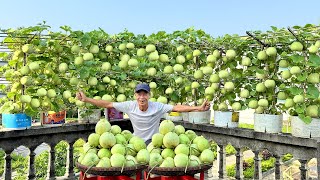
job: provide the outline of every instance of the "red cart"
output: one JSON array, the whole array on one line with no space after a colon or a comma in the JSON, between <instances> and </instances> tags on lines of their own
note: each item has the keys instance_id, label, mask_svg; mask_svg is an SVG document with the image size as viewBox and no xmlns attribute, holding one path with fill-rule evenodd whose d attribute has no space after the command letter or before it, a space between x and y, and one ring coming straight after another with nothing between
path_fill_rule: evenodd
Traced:
<instances>
[{"instance_id":1,"label":"red cart","mask_svg":"<svg viewBox=\"0 0 320 180\"><path fill-rule=\"evenodd\" d=\"M151 167L148 167L146 171L144 173L144 179L147 180L204 180L204 172L211 168L213 166L211 165L200 165L202 166L194 167L188 167L187 169L183 167L167 168L156 167L152 169ZM157 177L151 177L153 178L148 177L149 172L153 174L160 175ZM193 176L198 173L200 173L200 177L201 178L197 179Z\"/></svg>"},{"instance_id":2,"label":"red cart","mask_svg":"<svg viewBox=\"0 0 320 180\"><path fill-rule=\"evenodd\" d=\"M146 169L148 167L144 165L139 165L135 167L124 167L123 169L120 167L103 168L95 167L90 168L87 166L82 165L76 162L76 166L79 168L80 172L80 180L133 180L135 179L130 177L135 176L136 176L135 180L139 180L141 179L142 171Z\"/></svg>"}]
</instances>

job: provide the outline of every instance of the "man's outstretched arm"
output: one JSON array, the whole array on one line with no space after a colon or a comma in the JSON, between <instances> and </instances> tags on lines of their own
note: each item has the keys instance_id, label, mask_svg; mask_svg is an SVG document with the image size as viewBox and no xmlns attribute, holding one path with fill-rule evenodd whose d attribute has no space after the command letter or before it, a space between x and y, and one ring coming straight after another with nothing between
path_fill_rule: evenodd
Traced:
<instances>
[{"instance_id":1,"label":"man's outstretched arm","mask_svg":"<svg viewBox=\"0 0 320 180\"><path fill-rule=\"evenodd\" d=\"M76 96L79 100L84 102L89 103L96 106L104 108L113 108L113 102L111 102L103 100L98 100L86 97L86 95L82 92L81 91L77 93Z\"/></svg>"},{"instance_id":2,"label":"man's outstretched arm","mask_svg":"<svg viewBox=\"0 0 320 180\"><path fill-rule=\"evenodd\" d=\"M209 110L210 106L210 104L206 99L201 106L196 106L180 105L175 105L172 110L172 111L179 112L183 112L198 111L205 111Z\"/></svg>"}]
</instances>

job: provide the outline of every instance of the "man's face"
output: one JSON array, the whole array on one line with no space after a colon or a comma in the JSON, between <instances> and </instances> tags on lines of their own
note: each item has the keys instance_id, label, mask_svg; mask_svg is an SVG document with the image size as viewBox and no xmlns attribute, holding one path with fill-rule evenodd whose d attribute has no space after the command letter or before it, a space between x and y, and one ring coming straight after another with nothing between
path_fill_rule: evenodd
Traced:
<instances>
[{"instance_id":1,"label":"man's face","mask_svg":"<svg viewBox=\"0 0 320 180\"><path fill-rule=\"evenodd\" d=\"M145 91L141 90L142 91L139 91L135 93L136 99L137 100L139 105L147 105L149 97L149 93Z\"/></svg>"}]
</instances>

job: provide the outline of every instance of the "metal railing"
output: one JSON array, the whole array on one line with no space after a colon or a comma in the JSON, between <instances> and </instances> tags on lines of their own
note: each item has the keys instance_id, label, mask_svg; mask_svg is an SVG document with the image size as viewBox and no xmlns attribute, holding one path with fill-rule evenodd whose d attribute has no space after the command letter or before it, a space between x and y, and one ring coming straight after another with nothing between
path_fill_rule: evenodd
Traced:
<instances>
[{"instance_id":1,"label":"metal railing","mask_svg":"<svg viewBox=\"0 0 320 180\"><path fill-rule=\"evenodd\" d=\"M292 136L289 134L275 134L256 132L250 129L234 128L228 128L216 127L210 124L195 124L187 122L179 121L175 124L181 124L187 129L194 130L198 135L202 135L216 142L220 148L219 155L219 178L226 179L226 155L225 148L229 143L233 145L237 151L236 156L236 179L243 179L243 170L242 163L243 149L251 149L254 153L254 164L255 168L254 179L262 179L261 157L258 155L262 150L266 149L273 154L276 159L275 168L275 175L274 179L282 179L281 167L281 158L288 153L292 154L295 159L299 160L300 164L300 179L307 179L308 175L307 170L308 172L307 163L314 158L318 159L320 155L320 142L316 139L301 138ZM319 160L318 163L318 179L319 177Z\"/></svg>"},{"instance_id":2,"label":"metal railing","mask_svg":"<svg viewBox=\"0 0 320 180\"><path fill-rule=\"evenodd\" d=\"M288 134L272 134L257 132L249 129L235 128L226 128L216 127L211 124L197 124L181 121L177 121L174 123L183 125L187 129L195 131L196 133L216 142L219 147L218 154L218 165L213 165L218 167L218 175L219 179L227 179L226 166L226 152L225 148L229 143L236 148L236 179L244 179L243 172L243 153L244 149L251 149L254 153L254 166L255 168L254 179L263 179L262 175L261 160L259 153L264 149L268 149L276 159L275 168L274 179L283 179L281 169L281 159L283 155L289 153L301 163L300 168L300 179L308 179L308 171L307 162L313 158L319 158L320 154L320 143L315 139L311 139L294 137ZM55 153L54 149L55 145L61 141L65 141L70 145L67 149L67 160L66 175L58 179L75 179L73 156L73 144L80 138L87 140L88 135L94 131L95 124L67 124L59 127L32 127L31 129L16 131L0 131L0 146L5 152L5 166L4 179L9 180L12 178L11 161L11 153L18 147L22 145L30 149L30 153L29 170L28 179L35 179L35 150L40 144L45 143L50 145L48 165L48 172L47 179L56 179L54 174L55 170L54 164L55 158ZM130 121L128 119L124 120L110 122L113 124L118 124L124 129L132 130ZM318 179L319 177L319 160L318 162ZM288 169L285 173L290 173Z\"/></svg>"}]
</instances>

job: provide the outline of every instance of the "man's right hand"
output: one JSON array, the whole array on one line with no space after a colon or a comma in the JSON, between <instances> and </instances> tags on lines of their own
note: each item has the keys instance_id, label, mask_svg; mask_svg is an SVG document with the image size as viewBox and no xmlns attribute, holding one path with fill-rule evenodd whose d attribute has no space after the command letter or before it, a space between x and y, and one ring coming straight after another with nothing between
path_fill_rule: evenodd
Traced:
<instances>
[{"instance_id":1,"label":"man's right hand","mask_svg":"<svg viewBox=\"0 0 320 180\"><path fill-rule=\"evenodd\" d=\"M81 91L80 90L77 94L76 92L76 97L81 101L85 102L86 98L87 98L85 94Z\"/></svg>"},{"instance_id":2,"label":"man's right hand","mask_svg":"<svg viewBox=\"0 0 320 180\"><path fill-rule=\"evenodd\" d=\"M83 102L89 103L96 106L106 108L113 108L113 102L109 102L104 100L100 100L87 97L84 93L85 92L79 91L76 95L77 99L78 99Z\"/></svg>"}]
</instances>

